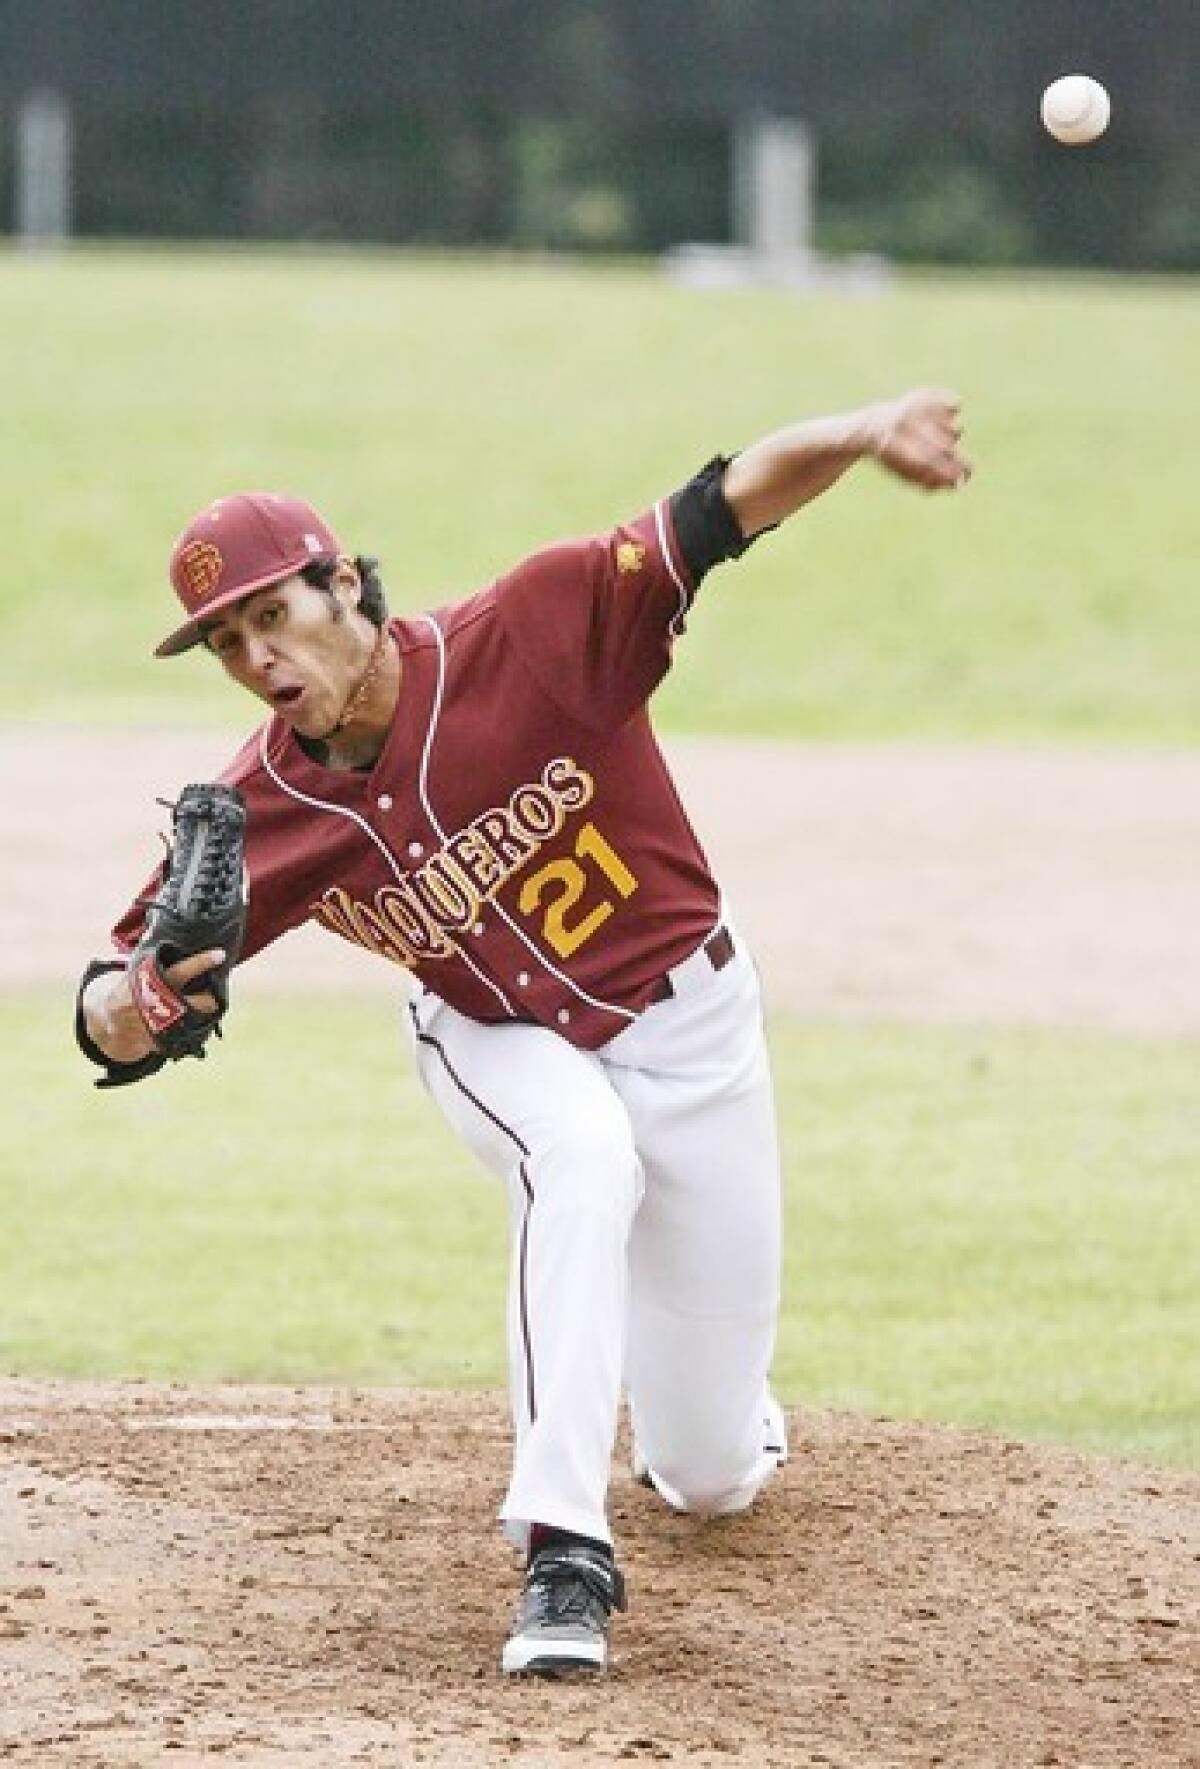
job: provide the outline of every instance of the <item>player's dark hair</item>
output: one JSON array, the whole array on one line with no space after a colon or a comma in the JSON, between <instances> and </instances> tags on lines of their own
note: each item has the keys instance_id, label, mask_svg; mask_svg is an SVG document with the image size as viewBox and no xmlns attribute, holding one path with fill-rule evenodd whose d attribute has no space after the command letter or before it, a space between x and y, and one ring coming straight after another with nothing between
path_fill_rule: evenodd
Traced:
<instances>
[{"instance_id":1,"label":"player's dark hair","mask_svg":"<svg viewBox=\"0 0 1200 1769\"><path fill-rule=\"evenodd\" d=\"M375 626L381 629L389 616L384 588L379 573L379 561L371 557L357 556L353 561L358 572L361 584L359 611ZM305 581L328 594L332 594L332 585L338 563L336 556L324 555L303 566L299 574Z\"/></svg>"}]
</instances>

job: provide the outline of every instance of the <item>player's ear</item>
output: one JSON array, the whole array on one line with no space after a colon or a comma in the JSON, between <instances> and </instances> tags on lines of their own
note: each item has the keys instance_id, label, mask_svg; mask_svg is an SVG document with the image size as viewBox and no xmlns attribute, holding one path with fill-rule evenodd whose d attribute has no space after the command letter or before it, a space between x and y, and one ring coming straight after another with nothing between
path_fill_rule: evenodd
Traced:
<instances>
[{"instance_id":1,"label":"player's ear","mask_svg":"<svg viewBox=\"0 0 1200 1769\"><path fill-rule=\"evenodd\" d=\"M356 609L360 604L362 593L362 585L360 575L355 561L347 556L339 556L330 583L330 589L342 607L346 610Z\"/></svg>"}]
</instances>

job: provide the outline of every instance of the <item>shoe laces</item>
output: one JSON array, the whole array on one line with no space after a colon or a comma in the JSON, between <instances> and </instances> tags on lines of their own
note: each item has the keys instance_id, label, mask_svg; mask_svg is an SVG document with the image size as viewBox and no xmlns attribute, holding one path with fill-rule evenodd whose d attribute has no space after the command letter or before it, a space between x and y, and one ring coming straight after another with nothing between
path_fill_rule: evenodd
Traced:
<instances>
[{"instance_id":1,"label":"shoe laces","mask_svg":"<svg viewBox=\"0 0 1200 1769\"><path fill-rule=\"evenodd\" d=\"M157 802L172 811L175 842L169 844L159 893L155 903L178 912L185 892L191 912L199 917L225 914L239 897L242 869L241 841L246 818L241 804L231 793L227 799L207 790L199 800L194 787L186 787L177 802L159 798Z\"/></svg>"},{"instance_id":2,"label":"shoe laces","mask_svg":"<svg viewBox=\"0 0 1200 1769\"><path fill-rule=\"evenodd\" d=\"M539 1621L552 1624L604 1622L614 1608L625 1610L624 1577L612 1562L589 1550L569 1549L543 1549L532 1562L527 1577L528 1599Z\"/></svg>"}]
</instances>

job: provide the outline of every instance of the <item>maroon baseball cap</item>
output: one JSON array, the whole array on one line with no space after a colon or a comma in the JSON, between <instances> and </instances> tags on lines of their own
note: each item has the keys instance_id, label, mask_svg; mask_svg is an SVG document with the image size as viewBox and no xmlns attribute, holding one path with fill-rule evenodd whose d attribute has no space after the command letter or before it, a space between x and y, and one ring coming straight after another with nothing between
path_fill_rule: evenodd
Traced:
<instances>
[{"instance_id":1,"label":"maroon baseball cap","mask_svg":"<svg viewBox=\"0 0 1200 1769\"><path fill-rule=\"evenodd\" d=\"M169 578L189 618L155 648L156 657L174 656L196 645L203 638L203 624L223 608L272 583L288 578L317 557L342 554L343 550L336 536L313 507L298 499L274 493L238 493L212 503L194 517L176 541L171 554Z\"/></svg>"}]
</instances>

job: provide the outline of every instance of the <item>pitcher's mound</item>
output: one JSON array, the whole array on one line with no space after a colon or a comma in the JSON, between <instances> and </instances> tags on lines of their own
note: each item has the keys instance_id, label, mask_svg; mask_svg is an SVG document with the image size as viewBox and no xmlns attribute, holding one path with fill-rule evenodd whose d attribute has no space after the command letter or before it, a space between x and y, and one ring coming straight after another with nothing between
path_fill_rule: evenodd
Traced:
<instances>
[{"instance_id":1,"label":"pitcher's mound","mask_svg":"<svg viewBox=\"0 0 1200 1769\"><path fill-rule=\"evenodd\" d=\"M5 1382L0 1389L0 1760L42 1765L386 1765L598 1764L655 1761L708 1765L1135 1765L1199 1764L1200 1482L1197 1478L946 1430L805 1412L791 1414L794 1458L751 1515L710 1526L670 1514L617 1463L612 1508L632 1605L613 1627L614 1670L598 1682L551 1684L501 1680L497 1661L519 1575L493 1524L509 1456L503 1403L495 1396L281 1389L199 1389Z\"/></svg>"}]
</instances>

